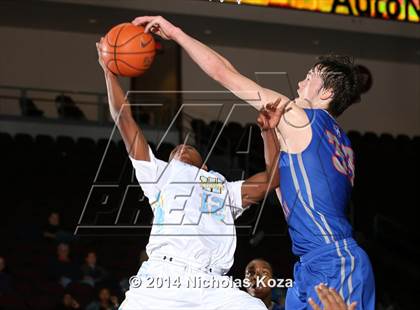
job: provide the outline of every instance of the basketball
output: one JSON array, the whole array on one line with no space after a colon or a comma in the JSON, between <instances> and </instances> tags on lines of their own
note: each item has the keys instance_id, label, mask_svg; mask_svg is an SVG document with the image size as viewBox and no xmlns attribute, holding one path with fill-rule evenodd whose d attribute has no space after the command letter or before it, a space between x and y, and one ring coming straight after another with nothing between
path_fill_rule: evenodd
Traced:
<instances>
[{"instance_id":1,"label":"basketball","mask_svg":"<svg viewBox=\"0 0 420 310\"><path fill-rule=\"evenodd\" d=\"M122 23L112 28L106 35L102 43L101 53L105 64L110 71L117 75L127 77L134 77L143 74L152 64L155 54L155 41L152 35L144 32L144 27L140 26L136 26L131 23Z\"/></svg>"}]
</instances>

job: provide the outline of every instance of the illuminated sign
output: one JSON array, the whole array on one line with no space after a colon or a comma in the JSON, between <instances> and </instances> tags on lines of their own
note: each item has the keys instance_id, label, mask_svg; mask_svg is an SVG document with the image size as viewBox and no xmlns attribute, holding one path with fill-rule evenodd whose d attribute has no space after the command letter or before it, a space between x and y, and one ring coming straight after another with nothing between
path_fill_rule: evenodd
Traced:
<instances>
[{"instance_id":1,"label":"illuminated sign","mask_svg":"<svg viewBox=\"0 0 420 310\"><path fill-rule=\"evenodd\" d=\"M317 12L339 14L353 16L359 16L382 19L391 20L406 21L415 23L419 23L420 19L420 0L240 0L223 0L227 2L264 6L279 7L292 9L313 11Z\"/></svg>"}]
</instances>

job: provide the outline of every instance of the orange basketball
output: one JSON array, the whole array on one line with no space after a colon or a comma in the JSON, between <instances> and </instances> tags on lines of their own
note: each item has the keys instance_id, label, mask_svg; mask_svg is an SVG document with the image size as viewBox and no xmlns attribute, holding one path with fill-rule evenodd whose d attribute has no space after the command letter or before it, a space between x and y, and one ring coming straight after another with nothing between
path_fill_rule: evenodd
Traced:
<instances>
[{"instance_id":1,"label":"orange basketball","mask_svg":"<svg viewBox=\"0 0 420 310\"><path fill-rule=\"evenodd\" d=\"M104 62L110 71L117 75L128 77L134 77L143 74L152 64L155 54L155 42L153 36L149 33L144 33L144 27L140 26L136 26L130 23L122 23L112 28L106 35L102 43L101 52Z\"/></svg>"}]
</instances>

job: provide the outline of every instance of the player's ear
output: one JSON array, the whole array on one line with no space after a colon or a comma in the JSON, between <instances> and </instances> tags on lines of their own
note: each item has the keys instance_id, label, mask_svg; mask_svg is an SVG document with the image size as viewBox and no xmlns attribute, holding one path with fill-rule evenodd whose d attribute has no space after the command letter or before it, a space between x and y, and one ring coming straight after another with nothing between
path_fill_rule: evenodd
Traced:
<instances>
[{"instance_id":1,"label":"player's ear","mask_svg":"<svg viewBox=\"0 0 420 310\"><path fill-rule=\"evenodd\" d=\"M321 90L320 99L325 100L332 99L332 98L334 94L332 89L331 88L327 89L322 88Z\"/></svg>"}]
</instances>

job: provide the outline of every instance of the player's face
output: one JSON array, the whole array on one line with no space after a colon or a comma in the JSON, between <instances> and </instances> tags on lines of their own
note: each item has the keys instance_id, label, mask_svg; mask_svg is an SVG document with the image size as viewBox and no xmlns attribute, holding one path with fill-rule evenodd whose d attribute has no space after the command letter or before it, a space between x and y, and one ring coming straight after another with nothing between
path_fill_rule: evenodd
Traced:
<instances>
[{"instance_id":1,"label":"player's face","mask_svg":"<svg viewBox=\"0 0 420 310\"><path fill-rule=\"evenodd\" d=\"M200 168L201 168L203 164L203 160L199 152L193 147L189 145L185 144L181 144L177 146L176 146L172 152L171 153L169 159L175 159Z\"/></svg>"},{"instance_id":2,"label":"player's face","mask_svg":"<svg viewBox=\"0 0 420 310\"><path fill-rule=\"evenodd\" d=\"M319 96L323 85L323 82L318 70L316 68L309 71L304 79L298 83L298 87L297 91L299 98L308 101L312 104L316 105L319 100Z\"/></svg>"},{"instance_id":3,"label":"player's face","mask_svg":"<svg viewBox=\"0 0 420 310\"><path fill-rule=\"evenodd\" d=\"M254 260L248 265L246 269L245 276L250 282L251 286L247 288L247 291L250 295L260 299L264 299L267 295L271 294L271 289L268 284L268 280L272 278L272 272L270 268L265 261L258 260ZM257 279L261 279L258 282ZM263 282L266 285L262 285Z\"/></svg>"}]
</instances>

